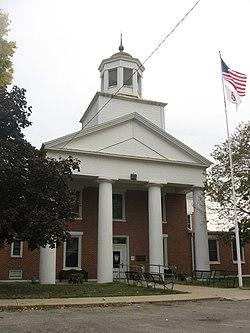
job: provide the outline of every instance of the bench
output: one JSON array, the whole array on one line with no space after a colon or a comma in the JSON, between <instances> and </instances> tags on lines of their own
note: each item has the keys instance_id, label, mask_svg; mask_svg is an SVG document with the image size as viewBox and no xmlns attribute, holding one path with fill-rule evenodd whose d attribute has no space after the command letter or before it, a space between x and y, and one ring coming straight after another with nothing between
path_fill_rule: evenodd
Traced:
<instances>
[{"instance_id":1,"label":"bench","mask_svg":"<svg viewBox=\"0 0 250 333\"><path fill-rule=\"evenodd\" d=\"M145 281L146 281L147 287L152 287L152 285L155 289L156 284L159 284L163 286L165 288L163 289L173 290L175 279L175 275L173 274L166 274L146 272L143 272L142 274ZM169 288L168 286L169 284Z\"/></svg>"},{"instance_id":2,"label":"bench","mask_svg":"<svg viewBox=\"0 0 250 333\"><path fill-rule=\"evenodd\" d=\"M88 280L88 272L84 270L71 269L69 270L61 270L59 273L59 281L62 282L62 280L68 280L68 282L71 282L71 276L72 274L81 273L83 276L83 281L87 282Z\"/></svg>"},{"instance_id":3,"label":"bench","mask_svg":"<svg viewBox=\"0 0 250 333\"><path fill-rule=\"evenodd\" d=\"M219 282L223 281L224 279L226 282L228 288L230 284L231 281L234 288L238 274L237 272L228 270L216 270L212 272L212 276L211 279L213 283L213 284L218 281Z\"/></svg>"},{"instance_id":4,"label":"bench","mask_svg":"<svg viewBox=\"0 0 250 333\"><path fill-rule=\"evenodd\" d=\"M141 274L142 273L140 273L136 271L125 271L126 280L129 285L131 280L132 282L132 283L137 285L139 284L143 285L143 278Z\"/></svg>"},{"instance_id":5,"label":"bench","mask_svg":"<svg viewBox=\"0 0 250 333\"><path fill-rule=\"evenodd\" d=\"M210 284L211 277L212 275L212 271L206 270L194 270L192 273L191 282L196 281L201 281L202 283L207 282L205 283ZM187 278L186 281L187 283Z\"/></svg>"}]
</instances>

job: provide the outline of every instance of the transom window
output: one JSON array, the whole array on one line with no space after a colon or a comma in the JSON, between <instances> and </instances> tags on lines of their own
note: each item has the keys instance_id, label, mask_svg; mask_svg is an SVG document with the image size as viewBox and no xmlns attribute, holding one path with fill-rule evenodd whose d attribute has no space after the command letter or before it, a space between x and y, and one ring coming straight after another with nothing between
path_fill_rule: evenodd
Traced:
<instances>
[{"instance_id":1,"label":"transom window","mask_svg":"<svg viewBox=\"0 0 250 333\"><path fill-rule=\"evenodd\" d=\"M117 84L117 70L116 68L114 69L109 70L109 87L114 86L118 85Z\"/></svg>"},{"instance_id":2,"label":"transom window","mask_svg":"<svg viewBox=\"0 0 250 333\"><path fill-rule=\"evenodd\" d=\"M124 68L123 75L123 85L128 86L132 86L132 79L133 73L132 69L126 68Z\"/></svg>"},{"instance_id":3,"label":"transom window","mask_svg":"<svg viewBox=\"0 0 250 333\"><path fill-rule=\"evenodd\" d=\"M11 243L11 257L21 258L22 257L23 247L23 242L20 240L13 240L15 241Z\"/></svg>"}]
</instances>

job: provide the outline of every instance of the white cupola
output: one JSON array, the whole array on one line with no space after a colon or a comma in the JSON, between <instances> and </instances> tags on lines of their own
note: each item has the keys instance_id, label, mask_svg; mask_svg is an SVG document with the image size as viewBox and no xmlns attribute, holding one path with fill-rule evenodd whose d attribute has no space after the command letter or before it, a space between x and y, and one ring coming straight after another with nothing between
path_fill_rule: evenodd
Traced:
<instances>
[{"instance_id":1,"label":"white cupola","mask_svg":"<svg viewBox=\"0 0 250 333\"><path fill-rule=\"evenodd\" d=\"M133 58L129 53L124 52L124 48L122 44L122 34L121 37L121 42L119 48L119 52L115 53L109 58L103 60L98 68L100 72L101 82L101 92L106 93L136 98L142 98L142 74L145 68L137 58Z\"/></svg>"}]
</instances>

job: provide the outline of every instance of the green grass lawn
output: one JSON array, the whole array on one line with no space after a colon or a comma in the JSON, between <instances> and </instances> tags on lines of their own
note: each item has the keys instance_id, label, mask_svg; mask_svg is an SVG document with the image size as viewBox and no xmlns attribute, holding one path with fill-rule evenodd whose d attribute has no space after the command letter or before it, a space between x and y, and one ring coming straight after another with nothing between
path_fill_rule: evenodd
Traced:
<instances>
[{"instance_id":1,"label":"green grass lawn","mask_svg":"<svg viewBox=\"0 0 250 333\"><path fill-rule=\"evenodd\" d=\"M74 284L66 284L44 285L34 284L26 282L12 283L0 282L0 299L31 298L58 298L81 297L91 297L136 296L140 296L155 295L179 293L181 292L164 290L156 288L148 288L132 285L128 285L125 283L116 282L103 284L92 283Z\"/></svg>"},{"instance_id":2,"label":"green grass lawn","mask_svg":"<svg viewBox=\"0 0 250 333\"><path fill-rule=\"evenodd\" d=\"M196 281L191 282L187 282L188 285L201 286L207 287L207 286L211 287L220 288L234 288L232 287L238 288L238 278L236 278L236 281L234 287L233 285L233 281L231 280L229 280L228 284L226 280L216 281L215 283L211 282L208 285L206 282ZM250 290L250 278L243 278L243 288L247 290ZM176 281L177 284L184 284L185 286L186 282L184 281Z\"/></svg>"}]
</instances>

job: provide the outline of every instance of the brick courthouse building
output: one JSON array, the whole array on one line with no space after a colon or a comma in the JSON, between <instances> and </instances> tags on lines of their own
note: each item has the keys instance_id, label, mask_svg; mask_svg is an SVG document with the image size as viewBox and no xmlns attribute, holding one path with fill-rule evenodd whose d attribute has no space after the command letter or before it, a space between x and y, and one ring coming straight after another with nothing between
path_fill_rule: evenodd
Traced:
<instances>
[{"instance_id":1,"label":"brick courthouse building","mask_svg":"<svg viewBox=\"0 0 250 333\"><path fill-rule=\"evenodd\" d=\"M0 279L29 279L33 276L39 276L41 283L54 283L61 270L67 270L72 268L87 270L89 279L102 283L112 281L118 274L120 263L125 267L142 265L151 270L159 269L155 265L169 266L173 264L181 271L191 273L192 269L210 269L207 227L203 192L204 170L211 164L208 160L169 134L165 130L165 103L142 99L142 79L144 68L140 61L124 51L121 45L119 51L101 62L99 68L102 88L95 95L80 120L82 127L80 131L51 141L44 144L47 154L55 158L72 156L81 160L81 171L75 175L72 185L79 195L80 204L78 208L79 217L75 222L70 224L72 243L64 243L56 249L43 248L30 252L26 243L17 240L11 245L5 244L0 250ZM187 205L186 194L192 192L194 227L195 233L191 232L187 226Z\"/></svg>"}]
</instances>

